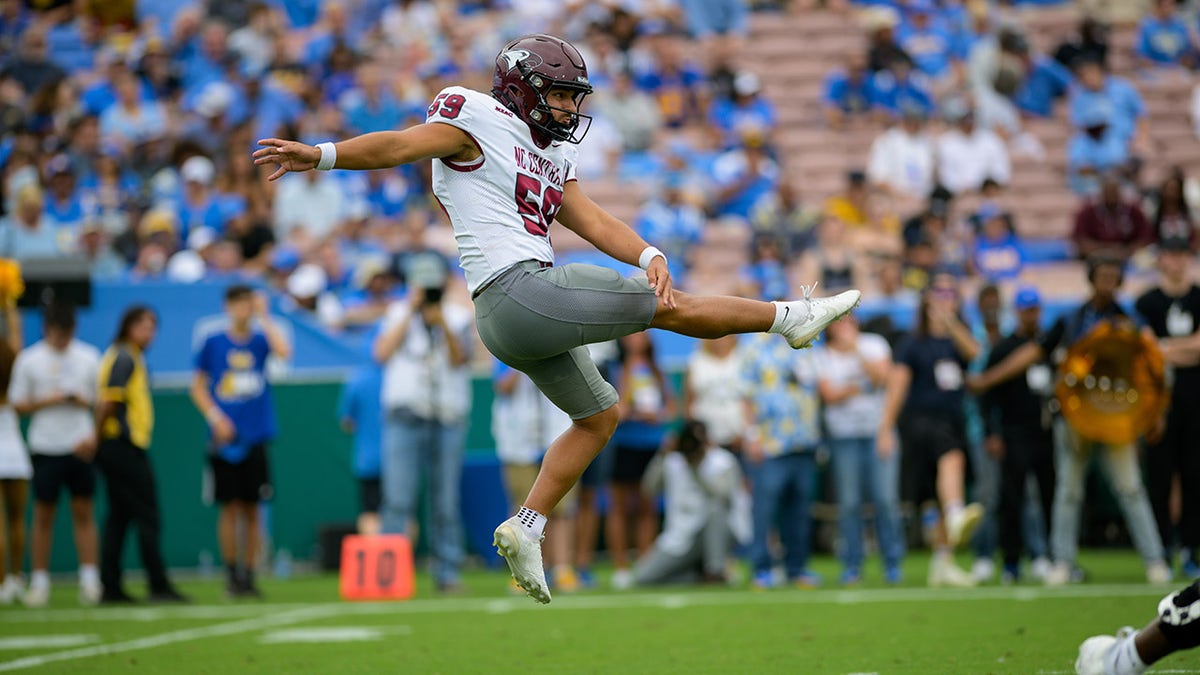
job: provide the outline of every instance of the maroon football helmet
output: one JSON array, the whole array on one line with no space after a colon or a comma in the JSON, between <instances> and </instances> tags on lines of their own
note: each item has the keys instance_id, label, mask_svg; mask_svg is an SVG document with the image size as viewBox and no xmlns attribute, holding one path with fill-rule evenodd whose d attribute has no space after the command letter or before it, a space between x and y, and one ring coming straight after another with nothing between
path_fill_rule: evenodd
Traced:
<instances>
[{"instance_id":1,"label":"maroon football helmet","mask_svg":"<svg viewBox=\"0 0 1200 675\"><path fill-rule=\"evenodd\" d=\"M589 116L549 106L545 95L555 87L573 90L577 111L585 97L592 92L584 60L576 48L564 40L544 33L521 38L508 43L496 57L492 95L528 124L536 140L543 144L553 140L579 143L589 129L591 120ZM570 117L567 123L556 122L552 113L556 110L569 113ZM586 120L587 124L580 130L581 120Z\"/></svg>"}]
</instances>

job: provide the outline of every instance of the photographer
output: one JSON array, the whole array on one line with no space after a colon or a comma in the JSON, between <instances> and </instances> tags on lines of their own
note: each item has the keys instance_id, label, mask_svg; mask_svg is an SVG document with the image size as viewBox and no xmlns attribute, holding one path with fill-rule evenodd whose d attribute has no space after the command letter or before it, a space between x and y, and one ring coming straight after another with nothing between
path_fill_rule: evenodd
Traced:
<instances>
[{"instance_id":1,"label":"photographer","mask_svg":"<svg viewBox=\"0 0 1200 675\"><path fill-rule=\"evenodd\" d=\"M709 444L704 423L689 420L680 430L672 451L658 456L648 469L643 479L642 488L649 494L665 493L665 519L663 531L650 551L637 562L634 570L635 584L642 585L689 582L699 577L704 582L726 582L726 567L736 539L742 543L748 543L750 536L749 496L743 486L743 479L737 458L729 451Z\"/></svg>"},{"instance_id":2,"label":"photographer","mask_svg":"<svg viewBox=\"0 0 1200 675\"><path fill-rule=\"evenodd\" d=\"M471 314L463 308L442 303L449 265L435 253L418 253L409 260L406 277L410 288L409 300L392 304L373 347L374 358L385 367L381 400L385 418L383 437L382 480L383 496L382 531L387 534L406 533L416 539L410 528L414 523L422 473L428 474L431 509L430 538L435 580L440 591L451 592L460 589L459 568L463 558L459 486L467 417L471 400L469 361Z\"/></svg>"}]
</instances>

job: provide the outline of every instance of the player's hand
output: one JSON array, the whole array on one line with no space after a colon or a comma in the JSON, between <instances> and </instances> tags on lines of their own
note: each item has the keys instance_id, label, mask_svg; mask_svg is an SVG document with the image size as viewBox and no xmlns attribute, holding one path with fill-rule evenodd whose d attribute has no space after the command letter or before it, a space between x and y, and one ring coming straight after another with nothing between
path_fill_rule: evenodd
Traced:
<instances>
[{"instance_id":1,"label":"player's hand","mask_svg":"<svg viewBox=\"0 0 1200 675\"><path fill-rule=\"evenodd\" d=\"M646 270L650 288L654 290L656 297L662 298L663 304L670 309L675 309L676 305L673 293L673 286L669 271L664 256L655 256L651 261Z\"/></svg>"},{"instance_id":2,"label":"player's hand","mask_svg":"<svg viewBox=\"0 0 1200 675\"><path fill-rule=\"evenodd\" d=\"M217 413L212 415L212 419L209 421L212 434L214 440L218 445L223 446L232 442L236 437L236 431L231 421L222 413Z\"/></svg>"},{"instance_id":3,"label":"player's hand","mask_svg":"<svg viewBox=\"0 0 1200 675\"><path fill-rule=\"evenodd\" d=\"M895 453L898 445L895 432L891 429L879 430L876 441L876 455L881 460L887 460Z\"/></svg>"},{"instance_id":4,"label":"player's hand","mask_svg":"<svg viewBox=\"0 0 1200 675\"><path fill-rule=\"evenodd\" d=\"M441 304L427 304L422 307L423 320L427 326L435 326L445 328L445 319L443 310Z\"/></svg>"},{"instance_id":5,"label":"player's hand","mask_svg":"<svg viewBox=\"0 0 1200 675\"><path fill-rule=\"evenodd\" d=\"M1153 445L1159 443L1163 438L1166 428L1166 415L1160 415L1151 429L1146 433L1145 438L1146 443Z\"/></svg>"},{"instance_id":6,"label":"player's hand","mask_svg":"<svg viewBox=\"0 0 1200 675\"><path fill-rule=\"evenodd\" d=\"M261 292L256 292L253 296L253 315L258 318L264 317L268 314L269 306L267 296Z\"/></svg>"},{"instance_id":7,"label":"player's hand","mask_svg":"<svg viewBox=\"0 0 1200 675\"><path fill-rule=\"evenodd\" d=\"M1003 459L1005 452L1005 445L1001 436L994 434L985 437L985 450L993 458L998 460Z\"/></svg>"},{"instance_id":8,"label":"player's hand","mask_svg":"<svg viewBox=\"0 0 1200 675\"><path fill-rule=\"evenodd\" d=\"M278 169L268 177L268 181L275 181L289 172L302 172L314 169L317 165L321 157L321 150L316 147L299 142L271 138L258 141L258 145L264 146L252 154L255 165L274 164L280 165Z\"/></svg>"},{"instance_id":9,"label":"player's hand","mask_svg":"<svg viewBox=\"0 0 1200 675\"><path fill-rule=\"evenodd\" d=\"M966 388L972 393L978 395L986 392L990 387L986 379L980 374L973 374L971 375L967 375L965 379Z\"/></svg>"},{"instance_id":10,"label":"player's hand","mask_svg":"<svg viewBox=\"0 0 1200 675\"><path fill-rule=\"evenodd\" d=\"M84 462L91 462L95 456L98 446L95 437L90 437L77 443L73 450L73 454Z\"/></svg>"}]
</instances>

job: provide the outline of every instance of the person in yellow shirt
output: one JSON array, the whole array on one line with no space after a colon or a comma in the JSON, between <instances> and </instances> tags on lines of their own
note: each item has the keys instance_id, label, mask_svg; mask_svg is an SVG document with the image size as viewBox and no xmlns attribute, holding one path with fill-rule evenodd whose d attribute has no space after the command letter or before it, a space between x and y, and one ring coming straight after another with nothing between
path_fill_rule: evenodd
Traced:
<instances>
[{"instance_id":1,"label":"person in yellow shirt","mask_svg":"<svg viewBox=\"0 0 1200 675\"><path fill-rule=\"evenodd\" d=\"M178 592L168 580L160 546L161 523L153 471L147 453L152 437L154 416L148 376L143 354L156 335L157 315L147 306L133 306L123 314L116 338L101 360L96 418L99 447L96 461L107 485L109 509L104 525L101 549L101 579L104 589L101 602L114 604L134 601L122 587L121 555L127 529L131 523L137 527L140 553L149 584L149 600L153 602L186 602L187 598Z\"/></svg>"}]
</instances>

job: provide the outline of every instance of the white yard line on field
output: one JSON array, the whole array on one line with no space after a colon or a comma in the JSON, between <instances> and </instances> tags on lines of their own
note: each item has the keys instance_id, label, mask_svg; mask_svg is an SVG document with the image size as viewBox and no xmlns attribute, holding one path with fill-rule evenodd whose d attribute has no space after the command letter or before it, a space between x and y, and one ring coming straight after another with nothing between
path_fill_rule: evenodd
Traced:
<instances>
[{"instance_id":1,"label":"white yard line on field","mask_svg":"<svg viewBox=\"0 0 1200 675\"><path fill-rule=\"evenodd\" d=\"M21 658L0 663L0 671L8 671L38 667L53 663L154 648L189 641L252 632L274 627L294 624L335 615L338 605L310 605L286 612L237 621L168 632L118 643L104 644Z\"/></svg>"}]
</instances>

